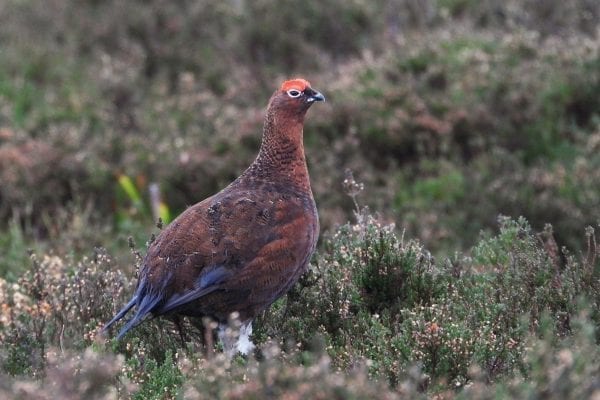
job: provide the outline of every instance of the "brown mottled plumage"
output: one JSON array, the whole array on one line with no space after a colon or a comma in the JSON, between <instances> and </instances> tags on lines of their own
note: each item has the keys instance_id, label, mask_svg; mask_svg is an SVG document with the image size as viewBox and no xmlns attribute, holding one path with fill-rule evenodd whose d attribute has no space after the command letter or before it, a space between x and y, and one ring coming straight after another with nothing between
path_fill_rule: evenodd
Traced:
<instances>
[{"instance_id":1,"label":"brown mottled plumage","mask_svg":"<svg viewBox=\"0 0 600 400\"><path fill-rule=\"evenodd\" d=\"M317 212L310 185L303 144L303 125L306 112L315 101L323 101L324 97L302 79L294 79L283 83L270 99L265 119L261 148L256 159L242 175L220 192L189 208L163 230L149 248L141 268L136 292L130 302L105 326L105 330L122 318L132 307L137 306L136 313L119 332L119 338L141 322L149 315L156 316L164 314L215 318L223 330L231 313L238 312L244 334L250 335L252 319L290 289L306 269L317 242L319 229ZM247 352L251 347L251 343L237 344L240 351ZM233 351L232 344L224 343L228 351Z\"/></svg>"}]
</instances>

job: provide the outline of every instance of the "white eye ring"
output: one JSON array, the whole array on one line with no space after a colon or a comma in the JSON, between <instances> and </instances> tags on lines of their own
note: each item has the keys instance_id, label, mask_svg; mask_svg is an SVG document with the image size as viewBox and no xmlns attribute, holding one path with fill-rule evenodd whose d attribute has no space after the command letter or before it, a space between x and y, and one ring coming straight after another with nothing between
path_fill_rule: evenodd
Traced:
<instances>
[{"instance_id":1,"label":"white eye ring","mask_svg":"<svg viewBox=\"0 0 600 400\"><path fill-rule=\"evenodd\" d=\"M291 89L287 91L288 96L295 98L299 97L302 93L301 91L295 89Z\"/></svg>"}]
</instances>

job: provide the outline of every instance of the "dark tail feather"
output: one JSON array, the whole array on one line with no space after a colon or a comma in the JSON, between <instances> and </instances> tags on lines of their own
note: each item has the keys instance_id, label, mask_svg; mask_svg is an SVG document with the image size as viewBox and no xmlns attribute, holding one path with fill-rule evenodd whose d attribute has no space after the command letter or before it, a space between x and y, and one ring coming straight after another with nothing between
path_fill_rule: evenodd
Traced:
<instances>
[{"instance_id":1,"label":"dark tail feather","mask_svg":"<svg viewBox=\"0 0 600 400\"><path fill-rule=\"evenodd\" d=\"M141 323L148 314L152 312L156 305L162 300L162 296L151 296L147 295L142 298L141 304L140 302L136 313L122 328L117 336L117 340L120 340L127 332ZM125 312L121 311L107 326L111 324L115 320L117 320L125 314L132 306L132 301L124 307ZM134 296L136 300L138 296Z\"/></svg>"},{"instance_id":2,"label":"dark tail feather","mask_svg":"<svg viewBox=\"0 0 600 400\"><path fill-rule=\"evenodd\" d=\"M111 320L102 328L102 332L106 332L113 324L123 318L127 313L136 303L137 299L137 295L136 295L119 311L115 317Z\"/></svg>"}]
</instances>

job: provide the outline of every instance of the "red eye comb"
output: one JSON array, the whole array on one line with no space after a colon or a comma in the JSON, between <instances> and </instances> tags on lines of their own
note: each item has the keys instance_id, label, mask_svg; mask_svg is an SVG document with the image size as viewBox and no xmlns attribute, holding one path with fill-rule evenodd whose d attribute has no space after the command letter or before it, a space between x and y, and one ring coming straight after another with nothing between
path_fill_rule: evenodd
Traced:
<instances>
[{"instance_id":1,"label":"red eye comb","mask_svg":"<svg viewBox=\"0 0 600 400\"><path fill-rule=\"evenodd\" d=\"M292 89L294 89L303 92L306 88L311 86L309 82L308 81L304 79L298 78L299 79L294 79L285 81L281 86L281 90L286 92Z\"/></svg>"}]
</instances>

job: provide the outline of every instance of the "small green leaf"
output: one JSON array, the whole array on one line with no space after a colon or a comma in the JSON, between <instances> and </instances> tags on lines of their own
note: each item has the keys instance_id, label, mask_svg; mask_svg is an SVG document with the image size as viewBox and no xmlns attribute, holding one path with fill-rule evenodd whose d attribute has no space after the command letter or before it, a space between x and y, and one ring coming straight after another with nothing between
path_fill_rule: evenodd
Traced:
<instances>
[{"instance_id":1,"label":"small green leaf","mask_svg":"<svg viewBox=\"0 0 600 400\"><path fill-rule=\"evenodd\" d=\"M118 178L119 185L124 191L127 195L131 201L137 205L137 204L141 203L141 197L135 185L130 177L124 174L120 174Z\"/></svg>"}]
</instances>

